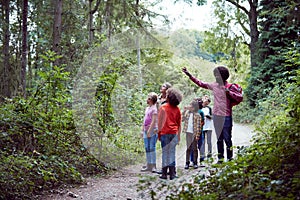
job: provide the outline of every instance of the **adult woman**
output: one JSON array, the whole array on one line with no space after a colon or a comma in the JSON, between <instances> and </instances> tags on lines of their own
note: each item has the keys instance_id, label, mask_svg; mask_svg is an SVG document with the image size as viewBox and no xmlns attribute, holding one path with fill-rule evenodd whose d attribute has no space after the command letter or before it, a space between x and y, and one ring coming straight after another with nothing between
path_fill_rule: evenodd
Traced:
<instances>
[{"instance_id":1,"label":"adult woman","mask_svg":"<svg viewBox=\"0 0 300 200\"><path fill-rule=\"evenodd\" d=\"M173 86L169 83L167 82L166 82L163 84L162 85L160 89L160 93L161 93L158 98L158 100L159 106L164 105L162 104L166 103L166 98L167 100L166 94L167 90Z\"/></svg>"}]
</instances>

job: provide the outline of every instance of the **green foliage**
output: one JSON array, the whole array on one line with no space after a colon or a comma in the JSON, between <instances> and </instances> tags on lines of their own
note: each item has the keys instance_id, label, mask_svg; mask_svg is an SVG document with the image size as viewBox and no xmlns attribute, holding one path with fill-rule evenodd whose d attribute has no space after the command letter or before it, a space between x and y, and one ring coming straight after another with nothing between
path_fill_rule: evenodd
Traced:
<instances>
[{"instance_id":1,"label":"green foliage","mask_svg":"<svg viewBox=\"0 0 300 200\"><path fill-rule=\"evenodd\" d=\"M290 84L285 87L285 92L281 92L279 98L264 102L266 114L258 124L256 130L258 135L252 140L253 144L249 147L240 147L237 157L233 161L225 163L220 166L213 166L210 170L210 175L205 179L198 175L194 178L193 183L186 183L177 188L176 194L169 196L169 199L298 199L300 194L300 181L299 177L300 171L299 166L300 144L299 135L300 131L299 120L300 114L299 110L300 96L299 90L300 82L299 75L296 83Z\"/></svg>"},{"instance_id":2,"label":"green foliage","mask_svg":"<svg viewBox=\"0 0 300 200\"><path fill-rule=\"evenodd\" d=\"M233 5L232 1L213 1L214 13L215 18L216 22L214 26L210 28L210 30L204 32L203 36L203 40L200 46L202 52L211 55L213 55L212 60L218 64L225 65L230 69L230 79L229 81L238 83L242 85L245 90L248 84L245 80L249 75L250 69L250 61L249 36L250 38L249 30L247 30L248 16L237 6ZM198 5L203 5L204 1L198 1ZM234 2L240 5L242 2Z\"/></svg>"},{"instance_id":3,"label":"green foliage","mask_svg":"<svg viewBox=\"0 0 300 200\"><path fill-rule=\"evenodd\" d=\"M245 92L251 105L252 106L256 106L259 100L268 96L269 92L277 85L282 85L283 82L291 82L294 75L295 77L295 70L299 69L299 64L295 63L286 65L286 55L289 54L294 57L296 56L296 52L299 52L299 33L300 29L299 6L295 1L288 2L282 1L261 1L261 12L260 16L261 20L260 24L262 28L258 44L258 52L256 56L259 64L252 69L248 82L249 82L249 86Z\"/></svg>"},{"instance_id":4,"label":"green foliage","mask_svg":"<svg viewBox=\"0 0 300 200\"><path fill-rule=\"evenodd\" d=\"M3 199L17 199L32 198L32 195L37 193L43 190L48 190L58 186L66 183L73 184L82 183L82 176L78 169L69 163L65 160L58 156L52 156L48 157L44 155L42 156L37 155L37 154L29 156L19 153L21 154L6 155L2 152L0 157L1 161L0 172L1 179L0 184L1 191L0 198Z\"/></svg>"},{"instance_id":5,"label":"green foliage","mask_svg":"<svg viewBox=\"0 0 300 200\"><path fill-rule=\"evenodd\" d=\"M139 154L144 154L143 141L140 137L141 127L146 105L146 97L149 92L157 92L160 85L158 82L166 81L160 79L164 76L160 69L168 62L171 53L160 48L141 48L141 55L140 66L136 66L136 51L125 46L126 52L119 46L107 50L100 48L104 53L99 55L97 50L89 56L74 82L74 87L73 94L75 103L71 106L73 107L77 132L80 136L85 146L96 158L112 168L120 167L137 161L137 157L144 158ZM123 35L115 41L122 41ZM120 51L120 47L122 51L121 53L114 53ZM125 37L126 41L129 38Z\"/></svg>"},{"instance_id":6,"label":"green foliage","mask_svg":"<svg viewBox=\"0 0 300 200\"><path fill-rule=\"evenodd\" d=\"M57 66L52 66L50 62L58 58L52 52L48 52L43 56L45 60L43 68L44 70L39 73L39 81L35 89L27 99L17 98L10 100L0 106L0 121L1 133L0 137L1 151L1 161L2 165L0 170L1 182L0 186L2 191L1 199L20 198L30 198L35 194L41 191L56 187L64 183L80 183L83 181L82 176L106 171L105 166L88 153L82 144L78 134L76 136L70 104L71 100L69 92L65 85L69 74Z\"/></svg>"},{"instance_id":7,"label":"green foliage","mask_svg":"<svg viewBox=\"0 0 300 200\"><path fill-rule=\"evenodd\" d=\"M200 176L196 176L193 183L184 184L177 188L176 194L170 196L170 199L269 199L298 199L300 194L299 168L300 142L299 138L300 128L299 122L300 114L299 106L300 102L300 95L299 91L300 81L300 70L296 71L292 82L277 86L270 92L268 98L259 101L258 110L252 112L256 112L256 130L257 134L253 139L251 147L239 147L238 155L233 161L227 162L220 166L215 166L209 171L211 175L204 179ZM287 65L299 63L299 54L293 51L287 54L290 55L296 53L295 57L286 56L286 61Z\"/></svg>"}]
</instances>

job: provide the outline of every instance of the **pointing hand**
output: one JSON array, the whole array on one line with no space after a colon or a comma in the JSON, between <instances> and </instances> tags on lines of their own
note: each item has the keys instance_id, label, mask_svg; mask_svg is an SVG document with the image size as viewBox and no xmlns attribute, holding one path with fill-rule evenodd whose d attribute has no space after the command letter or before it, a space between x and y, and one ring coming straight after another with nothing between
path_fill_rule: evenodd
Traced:
<instances>
[{"instance_id":1,"label":"pointing hand","mask_svg":"<svg viewBox=\"0 0 300 200\"><path fill-rule=\"evenodd\" d=\"M185 66L182 70L187 76L191 77L192 76L188 71L186 67Z\"/></svg>"}]
</instances>

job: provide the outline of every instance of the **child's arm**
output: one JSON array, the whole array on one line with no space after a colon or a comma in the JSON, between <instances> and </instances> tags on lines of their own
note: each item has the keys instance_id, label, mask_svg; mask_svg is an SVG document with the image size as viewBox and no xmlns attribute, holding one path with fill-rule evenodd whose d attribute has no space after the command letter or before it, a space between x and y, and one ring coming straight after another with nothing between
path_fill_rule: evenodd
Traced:
<instances>
[{"instance_id":1,"label":"child's arm","mask_svg":"<svg viewBox=\"0 0 300 200\"><path fill-rule=\"evenodd\" d=\"M178 130L178 135L177 133L178 137L178 144L180 141L181 129L181 125L179 125ZM180 122L180 124L181 124L181 123Z\"/></svg>"},{"instance_id":2,"label":"child's arm","mask_svg":"<svg viewBox=\"0 0 300 200\"><path fill-rule=\"evenodd\" d=\"M178 125L179 123L178 130L178 134L177 132L178 138L178 145L180 141L181 130L182 116L180 112L178 113L180 114L179 118L178 123L179 121Z\"/></svg>"},{"instance_id":3,"label":"child's arm","mask_svg":"<svg viewBox=\"0 0 300 200\"><path fill-rule=\"evenodd\" d=\"M197 112L198 116L197 114L197 121L196 119L198 126L197 125L196 135L196 139L199 139L201 135L202 131L202 127L203 127L201 118L203 117L198 113Z\"/></svg>"},{"instance_id":4,"label":"child's arm","mask_svg":"<svg viewBox=\"0 0 300 200\"><path fill-rule=\"evenodd\" d=\"M211 119L212 119L212 116L209 114L205 116L206 118Z\"/></svg>"},{"instance_id":5,"label":"child's arm","mask_svg":"<svg viewBox=\"0 0 300 200\"><path fill-rule=\"evenodd\" d=\"M208 89L212 90L212 87L210 87L210 84L202 81L198 79L189 73L189 72L185 66L182 70L190 79L192 81L197 85L200 87L205 88L203 89Z\"/></svg>"},{"instance_id":6,"label":"child's arm","mask_svg":"<svg viewBox=\"0 0 300 200\"><path fill-rule=\"evenodd\" d=\"M143 138L144 130L144 125L142 125L142 130L140 135L142 139Z\"/></svg>"},{"instance_id":7,"label":"child's arm","mask_svg":"<svg viewBox=\"0 0 300 200\"><path fill-rule=\"evenodd\" d=\"M164 109L160 108L159 110L158 117L158 138L160 141L161 131L165 122L166 115Z\"/></svg>"},{"instance_id":8,"label":"child's arm","mask_svg":"<svg viewBox=\"0 0 300 200\"><path fill-rule=\"evenodd\" d=\"M205 121L203 120L205 120L204 115L204 113L202 112L200 112L201 122L201 130L204 125Z\"/></svg>"},{"instance_id":9,"label":"child's arm","mask_svg":"<svg viewBox=\"0 0 300 200\"><path fill-rule=\"evenodd\" d=\"M157 113L153 113L152 116L152 120L149 128L147 132L147 136L149 139L151 135L150 134L153 130L155 126L155 124L157 117Z\"/></svg>"}]
</instances>

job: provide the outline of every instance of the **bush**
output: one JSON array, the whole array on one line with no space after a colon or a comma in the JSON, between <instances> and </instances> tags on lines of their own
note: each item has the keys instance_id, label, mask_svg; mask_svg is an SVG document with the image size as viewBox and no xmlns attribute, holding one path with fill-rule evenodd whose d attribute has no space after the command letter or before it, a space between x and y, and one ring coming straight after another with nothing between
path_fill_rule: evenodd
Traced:
<instances>
[{"instance_id":1,"label":"bush","mask_svg":"<svg viewBox=\"0 0 300 200\"><path fill-rule=\"evenodd\" d=\"M253 145L248 148L241 149L236 159L230 162L225 163L221 166L215 166L215 171L211 170L211 176L206 179L197 176L192 183L185 184L177 189L177 193L168 197L171 199L299 199L300 195L300 171L299 167L300 153L300 138L299 140L300 126L299 122L300 114L299 106L300 102L300 95L299 91L300 81L299 70L298 76L295 83L289 84L281 88L277 87L273 89L270 96L264 101L260 101L260 113L267 113L264 115L257 115L261 121L256 124L256 128L257 136L254 138Z\"/></svg>"}]
</instances>

